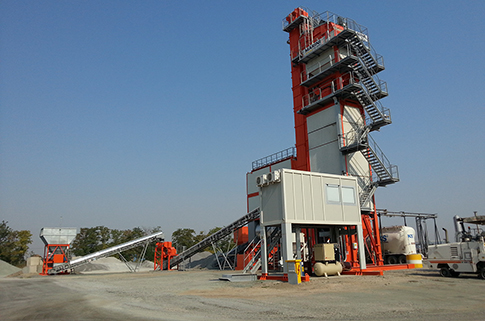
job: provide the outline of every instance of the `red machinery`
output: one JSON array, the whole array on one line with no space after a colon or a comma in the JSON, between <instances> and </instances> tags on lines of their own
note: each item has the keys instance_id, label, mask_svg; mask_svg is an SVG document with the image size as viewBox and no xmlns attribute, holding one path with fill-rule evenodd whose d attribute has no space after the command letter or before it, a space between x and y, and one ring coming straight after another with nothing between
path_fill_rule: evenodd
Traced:
<instances>
[{"instance_id":1,"label":"red machinery","mask_svg":"<svg viewBox=\"0 0 485 321\"><path fill-rule=\"evenodd\" d=\"M170 260L177 255L177 253L176 249L172 246L172 242L157 242L156 245L154 257L154 270L170 270Z\"/></svg>"},{"instance_id":2,"label":"red machinery","mask_svg":"<svg viewBox=\"0 0 485 321\"><path fill-rule=\"evenodd\" d=\"M53 268L56 265L66 263L69 261L70 257L69 250L71 242L73 241L77 234L77 229L73 228L42 228L40 233L40 237L45 245L44 252L43 267L41 275L47 275L49 270Z\"/></svg>"},{"instance_id":3,"label":"red machinery","mask_svg":"<svg viewBox=\"0 0 485 321\"><path fill-rule=\"evenodd\" d=\"M289 34L288 42L290 51L296 144L294 148L290 148L253 162L252 170L247 177L248 211L259 206L260 196L255 181L258 176L283 168L357 177L358 182L364 245L370 266L382 267L383 263L374 193L377 187L389 185L399 181L397 166L392 165L369 134L379 130L384 126L391 124L390 110L382 106L380 99L387 96L387 84L376 75L384 69L383 57L376 53L370 44L367 29L350 19L328 12L311 14L302 8L297 8L283 20L283 30ZM345 225L343 235L345 239L341 246L341 253L345 255L346 267L358 270L360 266L355 227ZM319 241L319 230L311 227L302 227L305 245L312 249Z\"/></svg>"}]
</instances>

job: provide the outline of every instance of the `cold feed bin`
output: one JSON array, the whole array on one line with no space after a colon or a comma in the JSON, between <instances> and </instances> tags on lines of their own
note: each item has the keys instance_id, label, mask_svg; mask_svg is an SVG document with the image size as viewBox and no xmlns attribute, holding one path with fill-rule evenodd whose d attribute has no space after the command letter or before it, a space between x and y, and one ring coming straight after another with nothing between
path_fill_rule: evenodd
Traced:
<instances>
[{"instance_id":1,"label":"cold feed bin","mask_svg":"<svg viewBox=\"0 0 485 321\"><path fill-rule=\"evenodd\" d=\"M48 274L48 270L52 269L56 265L68 262L69 258L68 250L72 241L74 240L77 234L77 228L50 228L46 227L41 229L40 234L40 239L45 243L43 265L42 274Z\"/></svg>"}]
</instances>

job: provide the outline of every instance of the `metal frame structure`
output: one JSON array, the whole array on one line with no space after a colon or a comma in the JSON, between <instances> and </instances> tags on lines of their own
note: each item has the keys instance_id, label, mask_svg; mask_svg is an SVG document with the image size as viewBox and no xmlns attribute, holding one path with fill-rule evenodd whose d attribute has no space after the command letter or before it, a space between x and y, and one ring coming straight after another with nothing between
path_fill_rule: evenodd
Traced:
<instances>
[{"instance_id":1,"label":"metal frame structure","mask_svg":"<svg viewBox=\"0 0 485 321\"><path fill-rule=\"evenodd\" d=\"M170 270L170 263L171 259L177 255L176 253L176 249L172 246L172 242L157 242L156 245L154 256L154 270Z\"/></svg>"},{"instance_id":2,"label":"metal frame structure","mask_svg":"<svg viewBox=\"0 0 485 321\"><path fill-rule=\"evenodd\" d=\"M382 105L380 100L388 95L387 84L376 75L385 69L383 57L376 52L370 43L367 29L351 19L328 12L319 14L299 7L283 19L283 30L289 33L289 38L293 95L297 157L292 163L292 169L307 171L313 171L310 159L310 139L308 120L316 114L332 108L338 113L337 128L337 138L343 164L341 172L335 172L335 169L318 169L317 171L341 175L357 175L359 182L363 229L368 253L374 265L383 265L374 194L377 188L399 182L398 168L390 162L369 134L392 123L389 110ZM351 129L344 127L344 114L349 109L356 108L360 111L360 119L355 119ZM367 163L368 169L350 170L355 153L361 154ZM356 263L357 253L349 246L352 265ZM328 58L328 62L320 63ZM326 52L331 54L326 58Z\"/></svg>"},{"instance_id":3,"label":"metal frame structure","mask_svg":"<svg viewBox=\"0 0 485 321\"><path fill-rule=\"evenodd\" d=\"M428 248L430 243L428 231L427 226L427 220L432 219L434 224L434 228L435 238L434 244L441 244L441 239L439 235L439 231L437 226L436 219L438 215L435 213L418 213L399 211L400 212L393 211L389 211L386 209L377 209L376 211L379 218L379 225L382 226L381 218L382 216L391 217L402 217L404 221L404 225L407 226L406 218L415 218L417 242L417 249L418 253L421 253L424 257L428 257Z\"/></svg>"},{"instance_id":4,"label":"metal frame structure","mask_svg":"<svg viewBox=\"0 0 485 321\"><path fill-rule=\"evenodd\" d=\"M209 236L204 239L186 250L182 252L172 259L169 266L173 268L192 256L218 241L234 232L236 230L246 225L250 222L260 218L260 210L257 208L230 224Z\"/></svg>"},{"instance_id":5,"label":"metal frame structure","mask_svg":"<svg viewBox=\"0 0 485 321\"><path fill-rule=\"evenodd\" d=\"M107 257L111 256L115 254L119 254L122 259L128 267L132 272L136 272L142 262L143 257L149 244L156 240L163 240L164 236L163 232L159 232L139 238L96 252L75 259L63 264L58 265L54 267L47 272L50 274L55 274L59 273L66 272L75 268L91 262L101 258ZM130 266L125 258L121 254L121 252L137 247L142 245L144 246L142 253L139 260L134 268Z\"/></svg>"}]
</instances>

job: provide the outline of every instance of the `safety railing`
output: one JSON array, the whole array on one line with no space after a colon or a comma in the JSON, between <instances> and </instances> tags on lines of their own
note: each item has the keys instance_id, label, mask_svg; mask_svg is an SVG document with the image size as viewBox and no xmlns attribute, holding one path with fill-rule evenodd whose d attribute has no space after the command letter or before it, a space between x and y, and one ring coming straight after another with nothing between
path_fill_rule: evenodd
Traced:
<instances>
[{"instance_id":1,"label":"safety railing","mask_svg":"<svg viewBox=\"0 0 485 321\"><path fill-rule=\"evenodd\" d=\"M301 16L308 18L308 14L309 10L305 8L299 7L294 10L294 11L284 18L282 20L282 28L284 31L287 27Z\"/></svg>"},{"instance_id":2,"label":"safety railing","mask_svg":"<svg viewBox=\"0 0 485 321\"><path fill-rule=\"evenodd\" d=\"M355 64L357 65L352 66L355 71L356 69L356 75L358 75L361 81L364 85L368 86L368 82L374 83L377 87L373 89L369 88L365 89L371 94L381 93L388 94L387 83L379 78L377 74L363 65Z\"/></svg>"},{"instance_id":3,"label":"safety railing","mask_svg":"<svg viewBox=\"0 0 485 321\"><path fill-rule=\"evenodd\" d=\"M302 104L303 108L334 93L338 90L352 84L355 84L359 82L356 76L353 72L348 72L341 76L336 78L330 82L318 87L313 88L310 92L302 97Z\"/></svg>"},{"instance_id":4,"label":"safety railing","mask_svg":"<svg viewBox=\"0 0 485 321\"><path fill-rule=\"evenodd\" d=\"M284 160L291 158L295 158L296 156L296 149L295 147L291 147L281 151L265 157L252 162L252 169L253 171Z\"/></svg>"},{"instance_id":5,"label":"safety railing","mask_svg":"<svg viewBox=\"0 0 485 321\"><path fill-rule=\"evenodd\" d=\"M357 128L355 128L341 135L339 135L339 141L340 149L349 148L349 147L367 143L367 135L370 130L370 127L363 124L361 126L357 125Z\"/></svg>"},{"instance_id":6,"label":"safety railing","mask_svg":"<svg viewBox=\"0 0 485 321\"><path fill-rule=\"evenodd\" d=\"M335 62L332 55L329 55L329 60L325 63L321 64L320 62L317 67L310 71L305 71L301 73L301 81L302 83L314 77L333 66Z\"/></svg>"},{"instance_id":7,"label":"safety railing","mask_svg":"<svg viewBox=\"0 0 485 321\"><path fill-rule=\"evenodd\" d=\"M372 56L373 56L378 65L384 67L384 60L382 56L376 52L370 43L367 28L357 23L352 19L343 17L328 11L308 17L313 29L324 24L327 24L327 32L320 39L315 39L310 43L308 43L303 46L299 45L298 50L294 50L290 53L291 59L302 58L311 51L319 47L324 45L344 30L349 30L353 31ZM285 17L282 24L284 30L290 23Z\"/></svg>"},{"instance_id":8,"label":"safety railing","mask_svg":"<svg viewBox=\"0 0 485 321\"><path fill-rule=\"evenodd\" d=\"M367 135L367 138L370 149L374 152L375 157L379 159L383 166L385 167L389 174L391 179L399 179L399 175L398 168L395 164L394 166L385 155L381 149L370 135ZM373 176L374 174L373 180L378 180L380 179L374 171Z\"/></svg>"}]
</instances>

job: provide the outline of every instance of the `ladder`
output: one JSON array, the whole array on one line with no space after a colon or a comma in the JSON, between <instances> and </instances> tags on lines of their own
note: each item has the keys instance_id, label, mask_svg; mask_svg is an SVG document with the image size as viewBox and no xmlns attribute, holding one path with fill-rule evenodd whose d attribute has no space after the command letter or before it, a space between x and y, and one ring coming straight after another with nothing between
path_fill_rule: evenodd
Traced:
<instances>
[{"instance_id":1,"label":"ladder","mask_svg":"<svg viewBox=\"0 0 485 321\"><path fill-rule=\"evenodd\" d=\"M156 240L160 240L163 241L164 237L163 232L159 232L139 238L108 248L103 250L92 253L76 259L70 261L70 262L57 265L48 271L49 274L55 274L67 271L80 266L91 262L98 259L111 256L115 254L121 254L121 252L137 247L141 245L145 245L145 252L148 244ZM129 267L132 272L136 271L137 268L133 269ZM126 260L122 259L127 263Z\"/></svg>"},{"instance_id":2,"label":"ladder","mask_svg":"<svg viewBox=\"0 0 485 321\"><path fill-rule=\"evenodd\" d=\"M201 251L207 247L211 244L220 240L230 234L234 231L242 227L252 221L260 217L260 212L259 208L257 208L225 227L213 234L207 237L198 243L194 245L188 249L182 252L172 259L170 263L170 268L172 268Z\"/></svg>"}]
</instances>

